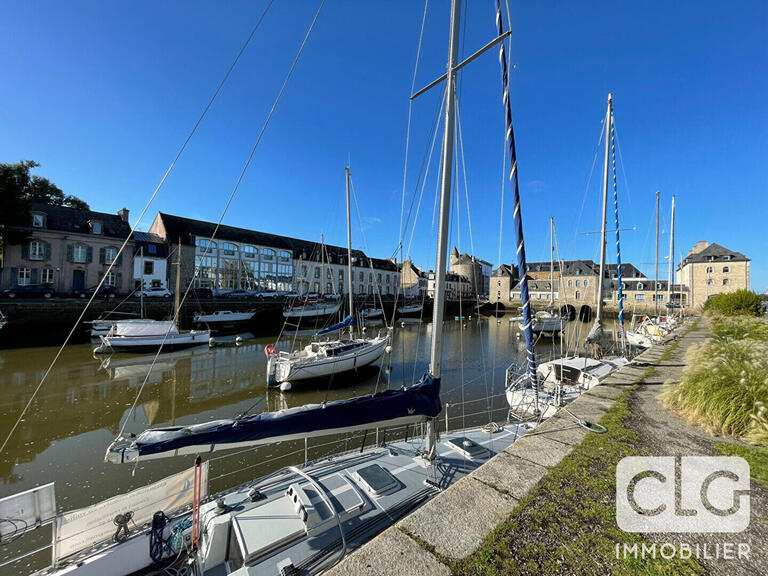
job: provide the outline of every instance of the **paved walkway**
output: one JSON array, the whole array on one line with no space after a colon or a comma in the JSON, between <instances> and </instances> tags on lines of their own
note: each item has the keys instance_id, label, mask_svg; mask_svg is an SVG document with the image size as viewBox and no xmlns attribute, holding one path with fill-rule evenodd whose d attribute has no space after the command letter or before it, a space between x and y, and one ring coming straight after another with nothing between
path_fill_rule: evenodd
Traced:
<instances>
[{"instance_id":1,"label":"paved walkway","mask_svg":"<svg viewBox=\"0 0 768 576\"><path fill-rule=\"evenodd\" d=\"M451 487L347 557L328 573L333 575L402 576L449 575L452 571L440 559L461 560L475 552L487 536L510 515L520 501L552 467L556 465L580 443L588 432L574 426L571 417L556 415ZM589 391L567 407L576 417L596 422L613 406L623 387L635 384L643 377L648 366L654 366L654 374L631 395L630 405L633 415L627 425L640 434L643 452L649 455L716 455L712 445L715 440L702 430L690 425L668 412L658 401L661 385L669 379L679 381L685 353L691 345L706 338L706 325L702 320L697 328L687 334L669 360L660 361L667 346L657 346L637 357L636 362L606 378L605 385ZM725 561L704 561L711 574L768 574L768 558L765 553L768 534L766 495L753 481L752 520L748 533L723 537L711 534L678 536L675 542L718 542L723 541L750 542L753 557L747 562ZM657 536L659 542L668 541Z\"/></svg>"}]
</instances>

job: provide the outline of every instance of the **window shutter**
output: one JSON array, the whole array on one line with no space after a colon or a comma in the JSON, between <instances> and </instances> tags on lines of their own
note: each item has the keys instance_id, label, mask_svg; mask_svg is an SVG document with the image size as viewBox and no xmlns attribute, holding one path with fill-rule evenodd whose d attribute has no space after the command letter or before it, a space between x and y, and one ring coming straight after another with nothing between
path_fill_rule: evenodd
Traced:
<instances>
[{"instance_id":1,"label":"window shutter","mask_svg":"<svg viewBox=\"0 0 768 576\"><path fill-rule=\"evenodd\" d=\"M99 262L100 264L104 264L105 262L105 248L103 247L102 246L99 250Z\"/></svg>"},{"instance_id":2,"label":"window shutter","mask_svg":"<svg viewBox=\"0 0 768 576\"><path fill-rule=\"evenodd\" d=\"M22 244L22 258L25 259L29 259L30 251L30 244L29 242Z\"/></svg>"},{"instance_id":3,"label":"window shutter","mask_svg":"<svg viewBox=\"0 0 768 576\"><path fill-rule=\"evenodd\" d=\"M72 244L68 244L67 247L67 254L66 258L68 262L73 262L74 260L74 247Z\"/></svg>"},{"instance_id":4,"label":"window shutter","mask_svg":"<svg viewBox=\"0 0 768 576\"><path fill-rule=\"evenodd\" d=\"M38 270L37 268L33 268L31 269L31 273L30 280L31 284L37 284L38 282Z\"/></svg>"},{"instance_id":5,"label":"window shutter","mask_svg":"<svg viewBox=\"0 0 768 576\"><path fill-rule=\"evenodd\" d=\"M46 261L51 259L51 244L46 242L45 244L44 242L44 258Z\"/></svg>"},{"instance_id":6,"label":"window shutter","mask_svg":"<svg viewBox=\"0 0 768 576\"><path fill-rule=\"evenodd\" d=\"M18 268L13 268L12 266L11 271L11 275L12 285L14 286L18 285Z\"/></svg>"},{"instance_id":7,"label":"window shutter","mask_svg":"<svg viewBox=\"0 0 768 576\"><path fill-rule=\"evenodd\" d=\"M122 253L120 253L117 257L115 264L119 267L122 263Z\"/></svg>"},{"instance_id":8,"label":"window shutter","mask_svg":"<svg viewBox=\"0 0 768 576\"><path fill-rule=\"evenodd\" d=\"M86 262L90 264L93 260L93 249L91 246L87 246Z\"/></svg>"},{"instance_id":9,"label":"window shutter","mask_svg":"<svg viewBox=\"0 0 768 576\"><path fill-rule=\"evenodd\" d=\"M118 289L120 289L122 284L122 273L117 273L116 278L115 288Z\"/></svg>"}]
</instances>

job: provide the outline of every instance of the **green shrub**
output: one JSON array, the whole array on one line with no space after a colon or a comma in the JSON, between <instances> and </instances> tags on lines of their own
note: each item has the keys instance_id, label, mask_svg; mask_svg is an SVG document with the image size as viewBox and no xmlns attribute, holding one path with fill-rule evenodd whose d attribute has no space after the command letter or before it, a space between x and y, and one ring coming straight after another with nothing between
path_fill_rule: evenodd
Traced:
<instances>
[{"instance_id":1,"label":"green shrub","mask_svg":"<svg viewBox=\"0 0 768 576\"><path fill-rule=\"evenodd\" d=\"M762 301L759 295L749 290L740 290L730 293L716 295L706 301L704 305L705 312L710 313L718 313L726 315L746 315L757 316L763 314Z\"/></svg>"},{"instance_id":2,"label":"green shrub","mask_svg":"<svg viewBox=\"0 0 768 576\"><path fill-rule=\"evenodd\" d=\"M768 318L761 317L739 316L735 316L729 317L718 314L710 314L710 321L709 326L712 336L716 339L725 341L738 340L761 341L768 341Z\"/></svg>"}]
</instances>

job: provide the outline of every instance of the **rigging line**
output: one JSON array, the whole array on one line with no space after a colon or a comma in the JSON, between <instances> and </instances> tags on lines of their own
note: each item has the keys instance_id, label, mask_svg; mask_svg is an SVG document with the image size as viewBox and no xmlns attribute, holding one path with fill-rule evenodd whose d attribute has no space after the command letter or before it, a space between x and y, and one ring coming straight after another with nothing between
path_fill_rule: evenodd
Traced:
<instances>
[{"instance_id":1,"label":"rigging line","mask_svg":"<svg viewBox=\"0 0 768 576\"><path fill-rule=\"evenodd\" d=\"M408 116L406 136L405 155L403 173L400 220L399 241L400 249L402 261L402 244L404 236L403 222L405 203L405 197L410 136L413 100L409 98ZM429 0L425 0L416 58L413 74L410 94L414 94L417 73L419 64L428 6Z\"/></svg>"},{"instance_id":2,"label":"rigging line","mask_svg":"<svg viewBox=\"0 0 768 576\"><path fill-rule=\"evenodd\" d=\"M585 189L577 223L574 233L574 242L578 239L580 223L582 218L584 209L589 193L589 189L594 170L602 141L604 129L603 129L604 119L601 123L600 135L595 149L595 153Z\"/></svg>"},{"instance_id":3,"label":"rigging line","mask_svg":"<svg viewBox=\"0 0 768 576\"><path fill-rule=\"evenodd\" d=\"M228 198L223 211L214 229L203 256L204 259L210 251L212 242L216 235L236 193L246 173L258 146L266 130L304 49L326 1L322 0L320 5L285 78L283 83L245 163L233 189ZM146 376L139 389L136 397L128 414L133 414L141 394L157 361L171 329L170 325L153 359ZM174 315L174 324L178 324L178 315L201 268L196 266L192 278L188 284L183 296ZM122 435L130 418L126 417L117 437Z\"/></svg>"},{"instance_id":4,"label":"rigging line","mask_svg":"<svg viewBox=\"0 0 768 576\"><path fill-rule=\"evenodd\" d=\"M438 112L438 124L433 131L432 141L430 147L428 157L426 163L426 168L422 179L421 180L421 189L419 195L416 212L411 229L411 234L409 240L408 248L405 255L410 259L410 252L420 212L420 207L422 202L424 190L427 182L433 153L440 124L442 121L440 112L442 112L445 100L445 93L443 93L443 97ZM409 220L410 218L410 211L409 213Z\"/></svg>"},{"instance_id":5,"label":"rigging line","mask_svg":"<svg viewBox=\"0 0 768 576\"><path fill-rule=\"evenodd\" d=\"M79 325L118 259L122 254L135 231L178 161L200 125L252 39L274 1L270 0L228 69L174 158L154 190L148 202L142 211L117 253L116 257L109 265L96 288L62 344L24 408L0 447L0 454L4 451L5 447L21 421L58 360L61 354Z\"/></svg>"}]
</instances>

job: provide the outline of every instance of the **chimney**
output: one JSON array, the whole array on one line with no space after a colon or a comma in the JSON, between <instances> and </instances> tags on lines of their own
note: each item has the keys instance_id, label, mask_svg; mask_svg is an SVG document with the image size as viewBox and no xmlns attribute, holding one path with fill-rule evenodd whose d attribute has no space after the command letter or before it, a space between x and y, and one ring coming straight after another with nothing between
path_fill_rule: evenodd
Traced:
<instances>
[{"instance_id":1,"label":"chimney","mask_svg":"<svg viewBox=\"0 0 768 576\"><path fill-rule=\"evenodd\" d=\"M688 256L699 253L706 249L709 245L710 244L706 241L698 241L693 248L689 251Z\"/></svg>"},{"instance_id":2,"label":"chimney","mask_svg":"<svg viewBox=\"0 0 768 576\"><path fill-rule=\"evenodd\" d=\"M129 224L129 210L125 207L123 208L117 212L117 215L127 224Z\"/></svg>"}]
</instances>

